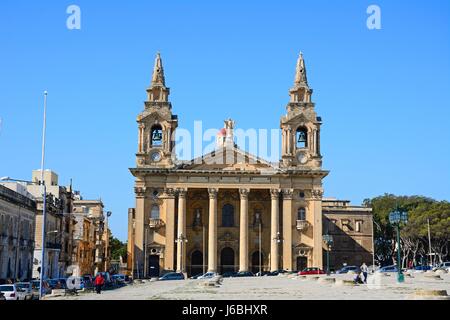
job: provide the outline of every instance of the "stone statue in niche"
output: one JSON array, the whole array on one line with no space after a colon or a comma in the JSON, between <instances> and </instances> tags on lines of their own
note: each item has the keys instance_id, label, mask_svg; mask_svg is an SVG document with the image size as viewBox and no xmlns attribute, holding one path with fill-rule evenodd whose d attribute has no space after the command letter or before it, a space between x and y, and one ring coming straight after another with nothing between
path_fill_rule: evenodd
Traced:
<instances>
[{"instance_id":1,"label":"stone statue in niche","mask_svg":"<svg viewBox=\"0 0 450 320\"><path fill-rule=\"evenodd\" d=\"M193 226L196 227L197 227L202 225L201 212L201 208L197 208L196 210L195 208L194 215L194 219Z\"/></svg>"}]
</instances>

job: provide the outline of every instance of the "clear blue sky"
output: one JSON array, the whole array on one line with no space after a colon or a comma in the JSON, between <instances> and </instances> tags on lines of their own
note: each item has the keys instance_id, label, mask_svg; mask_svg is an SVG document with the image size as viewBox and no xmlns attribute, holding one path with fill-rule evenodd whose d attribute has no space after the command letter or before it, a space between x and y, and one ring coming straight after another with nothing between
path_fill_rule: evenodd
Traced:
<instances>
[{"instance_id":1,"label":"clear blue sky","mask_svg":"<svg viewBox=\"0 0 450 320\"><path fill-rule=\"evenodd\" d=\"M233 117L240 128L277 128L288 101L288 90L292 85L297 54L303 51L318 113L323 117L322 146L325 168L332 171L325 181L325 195L348 199L356 203L387 192L406 195L421 194L442 200L450 198L450 63L450 1L348 1L113 1L34 1L2 0L0 7L0 175L26 179L40 164L40 148L42 113L42 91L49 90L47 166L59 173L61 184L68 184L70 179L86 198L102 198L108 210L113 211L111 226L115 235L125 241L127 230L127 208L134 206L133 178L127 169L134 165L137 142L136 115L142 111L146 88L149 84L155 53L161 50L175 115L179 115L180 127L191 129L195 120L202 120L204 128L221 127L225 118ZM371 4L380 5L382 12L382 30L368 30L366 9ZM81 7L81 30L68 30L66 9L71 3Z\"/></svg>"}]
</instances>

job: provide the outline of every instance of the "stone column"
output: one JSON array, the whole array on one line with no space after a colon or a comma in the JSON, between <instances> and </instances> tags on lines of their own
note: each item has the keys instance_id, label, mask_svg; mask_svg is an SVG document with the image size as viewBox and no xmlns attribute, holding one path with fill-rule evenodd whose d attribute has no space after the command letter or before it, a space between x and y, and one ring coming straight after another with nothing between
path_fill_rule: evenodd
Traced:
<instances>
[{"instance_id":1,"label":"stone column","mask_svg":"<svg viewBox=\"0 0 450 320\"><path fill-rule=\"evenodd\" d=\"M145 213L145 199L146 187L135 187L136 200L135 217L135 222L134 259L135 259L133 268L137 273L138 278L143 277L144 273L144 259L147 257L144 257L144 248L146 244L144 242L144 233L146 229L144 225L148 223L147 219L147 215Z\"/></svg>"},{"instance_id":2,"label":"stone column","mask_svg":"<svg viewBox=\"0 0 450 320\"><path fill-rule=\"evenodd\" d=\"M292 145L291 147L292 141L292 128L290 127L288 127L287 132L287 153L288 155L292 155Z\"/></svg>"},{"instance_id":3,"label":"stone column","mask_svg":"<svg viewBox=\"0 0 450 320\"><path fill-rule=\"evenodd\" d=\"M164 207L165 213L165 237L166 243L164 253L164 269L169 271L175 270L174 261L174 255L175 233L175 191L172 189L165 189L163 197L165 203Z\"/></svg>"},{"instance_id":4,"label":"stone column","mask_svg":"<svg viewBox=\"0 0 450 320\"><path fill-rule=\"evenodd\" d=\"M209 198L209 218L208 241L208 272L217 272L217 198L218 190L213 188L208 188Z\"/></svg>"},{"instance_id":5,"label":"stone column","mask_svg":"<svg viewBox=\"0 0 450 320\"><path fill-rule=\"evenodd\" d=\"M240 254L239 265L239 271L248 271L248 212L248 197L249 189L239 189L240 195L240 245L239 250Z\"/></svg>"},{"instance_id":6,"label":"stone column","mask_svg":"<svg viewBox=\"0 0 450 320\"><path fill-rule=\"evenodd\" d=\"M143 143L144 137L144 130L145 126L144 124L140 124L139 127L138 148L138 152L140 153L144 152L143 147L144 141Z\"/></svg>"},{"instance_id":7,"label":"stone column","mask_svg":"<svg viewBox=\"0 0 450 320\"><path fill-rule=\"evenodd\" d=\"M292 205L293 193L294 189L284 189L283 192L283 241L284 239L283 246L283 269L291 271L292 269L292 247L293 241L292 242L293 219Z\"/></svg>"},{"instance_id":8,"label":"stone column","mask_svg":"<svg viewBox=\"0 0 450 320\"><path fill-rule=\"evenodd\" d=\"M278 264L278 248L279 244L278 240L279 224L279 196L280 190L276 189L270 189L271 197L271 239L270 262L270 270L275 271L279 269Z\"/></svg>"},{"instance_id":9,"label":"stone column","mask_svg":"<svg viewBox=\"0 0 450 320\"><path fill-rule=\"evenodd\" d=\"M186 189L178 189L178 217L177 240L177 272L185 272L186 270L185 265L186 267Z\"/></svg>"},{"instance_id":10,"label":"stone column","mask_svg":"<svg viewBox=\"0 0 450 320\"><path fill-rule=\"evenodd\" d=\"M313 250L313 266L323 268L323 254L322 223L322 199L323 191L319 189L315 189L317 190L312 190L312 197L311 206L313 210L313 241L314 245Z\"/></svg>"}]
</instances>

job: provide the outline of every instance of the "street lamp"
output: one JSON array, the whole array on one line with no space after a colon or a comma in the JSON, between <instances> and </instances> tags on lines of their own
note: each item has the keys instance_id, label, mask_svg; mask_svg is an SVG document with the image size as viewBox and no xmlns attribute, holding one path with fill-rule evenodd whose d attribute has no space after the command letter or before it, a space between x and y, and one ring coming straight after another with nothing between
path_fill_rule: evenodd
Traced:
<instances>
[{"instance_id":1,"label":"street lamp","mask_svg":"<svg viewBox=\"0 0 450 320\"><path fill-rule=\"evenodd\" d=\"M400 225L401 223L405 223L405 225L408 221L408 212L397 207L394 211L389 214L389 221L392 225L396 226L397 232L397 267L398 271L397 278L398 283L400 283L404 282L404 276L401 269L401 255L400 232Z\"/></svg>"},{"instance_id":2,"label":"street lamp","mask_svg":"<svg viewBox=\"0 0 450 320\"><path fill-rule=\"evenodd\" d=\"M107 211L106 218L106 232L105 249L105 272L108 272L108 263L110 258L108 252L109 242L108 219L112 214L112 212L111 211Z\"/></svg>"},{"instance_id":3,"label":"street lamp","mask_svg":"<svg viewBox=\"0 0 450 320\"><path fill-rule=\"evenodd\" d=\"M326 234L324 235L323 236L323 241L326 243L327 247L327 275L330 275L330 259L329 257L331 249L332 246L334 241L332 235Z\"/></svg>"},{"instance_id":4,"label":"street lamp","mask_svg":"<svg viewBox=\"0 0 450 320\"><path fill-rule=\"evenodd\" d=\"M284 241L283 237L282 237L280 232L277 232L276 238L272 239L277 243L278 248L278 252L279 252L277 259L278 259L278 270L281 270L280 265L282 268L282 264L280 262L282 254L279 253L282 252L279 247Z\"/></svg>"},{"instance_id":5,"label":"street lamp","mask_svg":"<svg viewBox=\"0 0 450 320\"><path fill-rule=\"evenodd\" d=\"M44 159L45 132L45 112L46 106L44 109L44 127L43 148L42 152L43 154L42 158L41 177L41 182L36 182L18 179L13 179L7 176L0 178L0 181L4 181L19 182L29 184L40 185L42 186L43 204L42 214L43 214L42 224L42 228L41 260L40 273L40 277L39 282L40 280L39 299L41 300L45 294L43 286L43 279L45 275L45 258L46 232L46 199L47 195L46 191L46 187L44 179L43 163ZM45 91L45 98L47 94Z\"/></svg>"},{"instance_id":6,"label":"street lamp","mask_svg":"<svg viewBox=\"0 0 450 320\"><path fill-rule=\"evenodd\" d=\"M183 244L188 242L188 240L186 236L182 233L181 233L177 239L174 242L180 245L181 257L181 267L179 271L183 273L185 273L185 266L184 262L185 256L183 249Z\"/></svg>"}]
</instances>

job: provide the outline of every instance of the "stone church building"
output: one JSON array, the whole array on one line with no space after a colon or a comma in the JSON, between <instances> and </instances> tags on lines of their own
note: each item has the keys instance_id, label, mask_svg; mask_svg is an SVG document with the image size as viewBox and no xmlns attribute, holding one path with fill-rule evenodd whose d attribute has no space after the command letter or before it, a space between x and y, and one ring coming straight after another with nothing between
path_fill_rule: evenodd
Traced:
<instances>
[{"instance_id":1,"label":"stone church building","mask_svg":"<svg viewBox=\"0 0 450 320\"><path fill-rule=\"evenodd\" d=\"M323 169L320 139L322 120L316 113L312 97L313 90L308 85L305 63L301 53L297 62L294 85L289 91L290 100L280 120L282 139L281 160L275 164L259 158L239 148L234 142L234 120L225 120L225 127L218 133L216 150L192 161L177 161L175 154L175 132L178 125L178 117L172 113L172 106L169 100L170 89L166 87L162 59L158 53L156 60L144 110L137 116L138 130L138 145L136 157L136 167L129 169L135 178L136 207L128 210L128 272L136 277L154 277L169 271L184 272L191 276L208 271L223 273L229 271L250 271L301 270L307 267L325 268L328 246L322 238L325 233L332 235L334 240L330 252L330 264L332 268L340 268L343 264L372 263L372 214L369 208L351 206L348 201L323 199L323 180L330 172Z\"/></svg>"}]
</instances>

